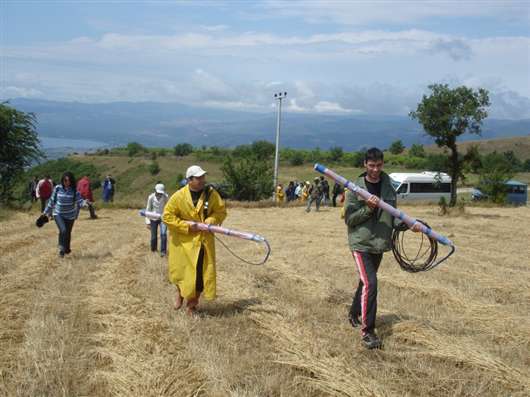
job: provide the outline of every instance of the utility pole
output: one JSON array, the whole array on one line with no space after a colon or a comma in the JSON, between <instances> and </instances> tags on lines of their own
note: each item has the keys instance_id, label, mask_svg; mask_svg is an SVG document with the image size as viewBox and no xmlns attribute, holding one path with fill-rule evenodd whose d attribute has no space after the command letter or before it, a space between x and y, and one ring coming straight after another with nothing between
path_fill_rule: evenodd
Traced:
<instances>
[{"instance_id":1,"label":"utility pole","mask_svg":"<svg viewBox=\"0 0 530 397\"><path fill-rule=\"evenodd\" d=\"M281 107L282 105L282 100L287 97L287 92L274 93L274 97L278 102L277 124L276 133L275 157L274 171L273 188L273 201L276 201L276 191L278 183L278 178L279 156L280 134Z\"/></svg>"}]
</instances>

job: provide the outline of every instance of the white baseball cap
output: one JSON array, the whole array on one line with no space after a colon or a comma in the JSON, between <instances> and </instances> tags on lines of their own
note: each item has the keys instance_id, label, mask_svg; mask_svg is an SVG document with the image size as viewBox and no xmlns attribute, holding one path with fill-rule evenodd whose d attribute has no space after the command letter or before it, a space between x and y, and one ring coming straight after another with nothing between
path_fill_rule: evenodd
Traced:
<instances>
[{"instance_id":1,"label":"white baseball cap","mask_svg":"<svg viewBox=\"0 0 530 397\"><path fill-rule=\"evenodd\" d=\"M207 173L207 172L197 165L193 165L189 167L186 172L186 178L188 179L192 177L199 177Z\"/></svg>"},{"instance_id":2,"label":"white baseball cap","mask_svg":"<svg viewBox=\"0 0 530 397\"><path fill-rule=\"evenodd\" d=\"M165 188L164 184L163 184L160 183L155 185L155 191L156 193L160 193L164 194L165 192Z\"/></svg>"}]
</instances>

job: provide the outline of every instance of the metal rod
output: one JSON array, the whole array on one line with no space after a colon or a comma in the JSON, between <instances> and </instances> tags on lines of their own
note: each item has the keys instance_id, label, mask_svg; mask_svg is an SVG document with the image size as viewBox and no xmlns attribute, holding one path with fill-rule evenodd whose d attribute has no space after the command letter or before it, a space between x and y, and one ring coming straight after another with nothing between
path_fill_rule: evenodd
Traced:
<instances>
[{"instance_id":1,"label":"metal rod","mask_svg":"<svg viewBox=\"0 0 530 397\"><path fill-rule=\"evenodd\" d=\"M415 219L407 215L402 211L395 208L382 200L379 200L378 207L388 212L393 216L403 221L410 228L416 223L420 223L421 227L421 232L443 244L454 247L453 242L446 237L434 231ZM331 170L320 164L316 163L314 167L315 170L331 178L356 194L367 200L373 195L357 185Z\"/></svg>"}]
</instances>

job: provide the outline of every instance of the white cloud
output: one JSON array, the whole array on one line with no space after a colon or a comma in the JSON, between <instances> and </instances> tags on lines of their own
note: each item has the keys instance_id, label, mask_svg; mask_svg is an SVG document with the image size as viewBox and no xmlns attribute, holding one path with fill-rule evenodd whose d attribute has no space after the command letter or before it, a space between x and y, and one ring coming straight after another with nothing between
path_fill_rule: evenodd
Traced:
<instances>
[{"instance_id":1,"label":"white cloud","mask_svg":"<svg viewBox=\"0 0 530 397\"><path fill-rule=\"evenodd\" d=\"M314 107L315 110L320 113L353 113L353 109L346 109L342 107L339 103L333 102L323 101L319 101ZM361 111L357 110L357 114Z\"/></svg>"},{"instance_id":2,"label":"white cloud","mask_svg":"<svg viewBox=\"0 0 530 397\"><path fill-rule=\"evenodd\" d=\"M221 25L205 25L201 26L202 29L211 32L217 32L226 30L230 27L227 25L219 24Z\"/></svg>"},{"instance_id":3,"label":"white cloud","mask_svg":"<svg viewBox=\"0 0 530 397\"><path fill-rule=\"evenodd\" d=\"M297 100L294 98L290 99L289 98L288 106L286 106L285 110L289 112L308 112L310 109L302 107L297 104Z\"/></svg>"},{"instance_id":4,"label":"white cloud","mask_svg":"<svg viewBox=\"0 0 530 397\"><path fill-rule=\"evenodd\" d=\"M10 86L5 87L0 87L0 97L3 100L11 98L15 98L19 97L26 98L35 98L44 96L43 92L33 88L24 87Z\"/></svg>"},{"instance_id":5,"label":"white cloud","mask_svg":"<svg viewBox=\"0 0 530 397\"><path fill-rule=\"evenodd\" d=\"M528 2L518 0L470 1L394 1L353 1L331 0L295 1L281 2L272 0L264 3L263 8L269 12L269 16L302 17L306 22L315 23L332 22L345 25L365 25L377 23L401 24L426 20L430 18L469 17L492 17L526 21L530 19Z\"/></svg>"}]
</instances>

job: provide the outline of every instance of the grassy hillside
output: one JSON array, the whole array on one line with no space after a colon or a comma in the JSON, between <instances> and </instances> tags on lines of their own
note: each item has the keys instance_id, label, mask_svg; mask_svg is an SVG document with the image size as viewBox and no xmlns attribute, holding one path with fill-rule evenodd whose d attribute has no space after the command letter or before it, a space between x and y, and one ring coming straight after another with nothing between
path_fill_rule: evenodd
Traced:
<instances>
[{"instance_id":1,"label":"grassy hillside","mask_svg":"<svg viewBox=\"0 0 530 397\"><path fill-rule=\"evenodd\" d=\"M337 209L307 214L300 208L230 209L226 226L258 232L268 238L273 252L265 266L243 265L218 244L218 300L201 304L198 318L172 309L174 289L167 281L167 261L149 252L149 234L136 211L101 209L99 219L92 222L84 211L73 229L72 255L60 261L56 253L56 227L52 223L39 230L33 224L35 214L18 213L0 224L0 395L18 396L319 396L527 396L530 388L529 356L530 326L528 239L513 237L513 224L529 225L530 208L471 208L461 217L438 217L431 207L414 206L405 208L412 215L426 220L435 229L450 236L458 248L454 257L440 267L425 273L411 274L401 271L390 254L385 255L379 274L379 299L377 331L385 343L382 351L366 351L360 344L359 331L349 327L346 317L358 276L346 244L344 228ZM257 259L261 253L254 243L224 237L224 241L241 256Z\"/></svg>"},{"instance_id":2,"label":"grassy hillside","mask_svg":"<svg viewBox=\"0 0 530 397\"><path fill-rule=\"evenodd\" d=\"M530 134L529 136L513 137L499 139L477 140L467 141L458 143L459 150L465 153L468 147L473 145L478 146L478 149L481 154L486 154L495 151L501 153L512 150L518 159L525 160L530 158ZM426 151L432 153L438 153L443 151L435 145L426 146Z\"/></svg>"},{"instance_id":3,"label":"grassy hillside","mask_svg":"<svg viewBox=\"0 0 530 397\"><path fill-rule=\"evenodd\" d=\"M208 173L208 182L221 182L223 178L221 162L199 160L193 155L178 157L168 155L156 158L161 170L157 175L151 175L147 168L152 161L148 157L104 156L80 155L71 157L76 160L96 165L101 176L109 173L116 179L117 185L116 201L122 206L129 204L133 206L143 205L144 200L153 189L155 184L159 181L163 182L170 193L176 190L179 174L185 174L186 168L193 164L200 164ZM313 170L312 164L307 163L300 166L292 166L284 162L280 163L279 181L286 186L292 180L304 181L311 180L319 174ZM363 171L357 168L339 165L332 168L338 172L350 178L354 178ZM387 167L386 172L393 172L399 170L394 167ZM101 194L99 189L96 194Z\"/></svg>"}]
</instances>

